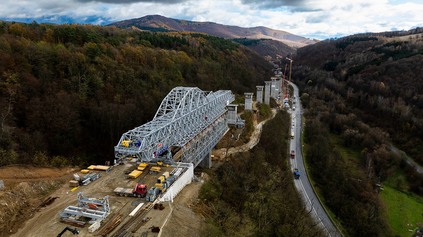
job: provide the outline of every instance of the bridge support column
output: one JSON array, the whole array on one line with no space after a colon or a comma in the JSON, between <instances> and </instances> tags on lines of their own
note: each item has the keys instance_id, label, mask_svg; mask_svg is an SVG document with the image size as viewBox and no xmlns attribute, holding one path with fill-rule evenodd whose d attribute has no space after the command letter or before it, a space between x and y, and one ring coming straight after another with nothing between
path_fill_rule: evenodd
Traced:
<instances>
[{"instance_id":1,"label":"bridge support column","mask_svg":"<svg viewBox=\"0 0 423 237\"><path fill-rule=\"evenodd\" d=\"M210 168L212 167L211 152L209 152L199 164L200 167L205 168Z\"/></svg>"},{"instance_id":2,"label":"bridge support column","mask_svg":"<svg viewBox=\"0 0 423 237\"><path fill-rule=\"evenodd\" d=\"M264 103L268 105L270 104L270 100L271 86L271 81L265 81L265 88L264 99Z\"/></svg>"},{"instance_id":3,"label":"bridge support column","mask_svg":"<svg viewBox=\"0 0 423 237\"><path fill-rule=\"evenodd\" d=\"M245 105L245 110L247 110L251 111L253 106L252 107L253 101L252 102L253 98L253 94L255 93L244 93L245 98L245 102L244 107Z\"/></svg>"}]
</instances>

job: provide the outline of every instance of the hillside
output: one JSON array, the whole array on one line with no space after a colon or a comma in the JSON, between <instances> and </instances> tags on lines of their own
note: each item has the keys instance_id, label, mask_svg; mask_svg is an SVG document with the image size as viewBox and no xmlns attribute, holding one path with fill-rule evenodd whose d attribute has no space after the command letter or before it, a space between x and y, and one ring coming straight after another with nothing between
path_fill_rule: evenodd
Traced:
<instances>
[{"instance_id":1,"label":"hillside","mask_svg":"<svg viewBox=\"0 0 423 237\"><path fill-rule=\"evenodd\" d=\"M294 54L296 51L295 49L279 41L267 39L256 39L240 38L236 38L238 39L233 39L234 41L239 43L245 46L258 53L259 55L263 57L270 56L274 59L276 59L278 54L279 55L283 55L285 56Z\"/></svg>"},{"instance_id":2,"label":"hillside","mask_svg":"<svg viewBox=\"0 0 423 237\"><path fill-rule=\"evenodd\" d=\"M326 41L298 51L297 63L308 67L316 72L326 73L327 79L316 78L313 84L320 87L325 86L327 90L344 97L342 101L349 110L345 112L352 112L374 127L381 127L387 134L389 140L412 156L414 160L423 165L423 155L420 151L423 147L423 95L423 86L422 69L419 65L423 64L423 48L422 29L420 33L411 31L407 36L353 36L333 41ZM317 95L322 97L324 93Z\"/></svg>"},{"instance_id":3,"label":"hillside","mask_svg":"<svg viewBox=\"0 0 423 237\"><path fill-rule=\"evenodd\" d=\"M113 159L113 148L122 133L151 120L165 95L176 86L195 86L205 90L229 89L236 93L254 90L256 84L261 84L272 75L272 66L256 54L244 47L231 41L203 34L153 33L119 29L115 27L108 27L72 25L23 24L0 22L0 113L1 117L0 144L0 166L18 163L27 163L41 166L46 165L61 167L71 164L98 163Z\"/></svg>"},{"instance_id":4,"label":"hillside","mask_svg":"<svg viewBox=\"0 0 423 237\"><path fill-rule=\"evenodd\" d=\"M248 28L224 25L211 22L199 22L173 19L157 15L149 15L141 18L126 20L110 24L110 25L122 28L130 28L135 27L142 30L153 31L157 31L198 32L228 39L238 38L259 39L270 39L279 41L293 48L297 48L316 43L315 41L280 30L276 30L261 26Z\"/></svg>"},{"instance_id":5,"label":"hillside","mask_svg":"<svg viewBox=\"0 0 423 237\"><path fill-rule=\"evenodd\" d=\"M423 147L423 68L423 47L422 28L406 32L390 32L374 34L363 34L322 42L299 49L295 58L294 79L301 88L302 93L301 98L306 110L306 129L304 139L306 143L306 156L310 169L310 173L316 183L316 187L331 210L350 236L392 236L418 225L413 218L402 221L412 227L404 226L399 230L392 224L397 220L392 218L393 209L382 201L378 193L383 192L385 186L410 195L423 195L423 175L409 164L411 159L423 165L423 157L421 151ZM402 218L413 217L412 210L404 210ZM391 192L383 195L395 195ZM399 152L397 148L405 152ZM418 206L423 204L414 203Z\"/></svg>"}]
</instances>

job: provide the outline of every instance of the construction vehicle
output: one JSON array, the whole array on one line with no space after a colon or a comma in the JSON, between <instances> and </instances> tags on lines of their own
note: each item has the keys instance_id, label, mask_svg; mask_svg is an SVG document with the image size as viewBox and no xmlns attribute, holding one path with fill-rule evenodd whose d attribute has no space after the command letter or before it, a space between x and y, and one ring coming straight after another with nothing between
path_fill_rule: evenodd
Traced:
<instances>
[{"instance_id":1,"label":"construction vehicle","mask_svg":"<svg viewBox=\"0 0 423 237\"><path fill-rule=\"evenodd\" d=\"M150 202L154 202L160 194L161 193L161 189L160 189L156 187L152 187L148 192L146 196L146 201Z\"/></svg>"},{"instance_id":2,"label":"construction vehicle","mask_svg":"<svg viewBox=\"0 0 423 237\"><path fill-rule=\"evenodd\" d=\"M170 173L168 172L164 172L160 177L159 176L155 185L156 188L160 189L161 193L164 193L167 189L168 188L175 182L176 178L176 176L170 176Z\"/></svg>"},{"instance_id":3,"label":"construction vehicle","mask_svg":"<svg viewBox=\"0 0 423 237\"><path fill-rule=\"evenodd\" d=\"M155 187L159 188L162 191L160 192L165 192L168 187L169 187L167 183L166 182L166 181L169 177L170 176L169 172L164 172L162 175L157 178L157 183L156 181Z\"/></svg>"},{"instance_id":4,"label":"construction vehicle","mask_svg":"<svg viewBox=\"0 0 423 237\"><path fill-rule=\"evenodd\" d=\"M169 172L165 172L157 179L157 183L161 183L165 182L167 178L169 178L170 175Z\"/></svg>"},{"instance_id":5,"label":"construction vehicle","mask_svg":"<svg viewBox=\"0 0 423 237\"><path fill-rule=\"evenodd\" d=\"M67 227L64 228L57 236L57 237L61 237L66 231L69 231L75 235L79 235L80 232L79 231L77 228L72 228L67 226Z\"/></svg>"},{"instance_id":6,"label":"construction vehicle","mask_svg":"<svg viewBox=\"0 0 423 237\"><path fill-rule=\"evenodd\" d=\"M168 189L176 180L176 177L174 176L172 176L166 179L166 185Z\"/></svg>"},{"instance_id":7,"label":"construction vehicle","mask_svg":"<svg viewBox=\"0 0 423 237\"><path fill-rule=\"evenodd\" d=\"M294 168L294 173L293 171L294 177L295 179L299 179L300 177L300 173L298 169L299 168Z\"/></svg>"},{"instance_id":8,"label":"construction vehicle","mask_svg":"<svg viewBox=\"0 0 423 237\"><path fill-rule=\"evenodd\" d=\"M166 182L162 182L164 183L157 183L156 182L155 187L159 189L161 193L165 192L167 188L168 187Z\"/></svg>"},{"instance_id":9,"label":"construction vehicle","mask_svg":"<svg viewBox=\"0 0 423 237\"><path fill-rule=\"evenodd\" d=\"M292 149L290 155L291 159L294 159L295 157L295 151L293 150Z\"/></svg>"},{"instance_id":10,"label":"construction vehicle","mask_svg":"<svg viewBox=\"0 0 423 237\"><path fill-rule=\"evenodd\" d=\"M119 187L115 188L114 192L116 195L128 197L145 197L147 192L147 185L145 184L141 184L137 183L135 187L133 189L129 188L125 188Z\"/></svg>"},{"instance_id":11,"label":"construction vehicle","mask_svg":"<svg viewBox=\"0 0 423 237\"><path fill-rule=\"evenodd\" d=\"M166 178L163 176L161 176L157 178L157 180L156 184L161 184L165 182Z\"/></svg>"}]
</instances>

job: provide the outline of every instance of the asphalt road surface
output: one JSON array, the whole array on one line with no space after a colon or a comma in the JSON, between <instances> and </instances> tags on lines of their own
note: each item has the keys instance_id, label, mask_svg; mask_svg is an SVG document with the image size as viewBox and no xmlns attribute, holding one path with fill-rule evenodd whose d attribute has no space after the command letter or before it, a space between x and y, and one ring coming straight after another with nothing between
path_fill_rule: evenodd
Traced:
<instances>
[{"instance_id":1,"label":"asphalt road surface","mask_svg":"<svg viewBox=\"0 0 423 237\"><path fill-rule=\"evenodd\" d=\"M291 119L292 117L291 131L294 131L294 137L290 143L290 150L295 152L295 158L290 160L291 170L293 171L295 167L299 170L300 174L300 179L294 179L295 185L298 191L302 196L306 206L307 210L311 210L311 214L313 217L326 232L328 236L335 237L342 236L330 219L316 195L314 191L311 186L309 178L305 170L303 159L301 145L302 147L301 138L300 140L302 125L301 121L302 117L302 109L299 97L298 88L294 83L290 83L294 89L294 96L292 99Z\"/></svg>"}]
</instances>

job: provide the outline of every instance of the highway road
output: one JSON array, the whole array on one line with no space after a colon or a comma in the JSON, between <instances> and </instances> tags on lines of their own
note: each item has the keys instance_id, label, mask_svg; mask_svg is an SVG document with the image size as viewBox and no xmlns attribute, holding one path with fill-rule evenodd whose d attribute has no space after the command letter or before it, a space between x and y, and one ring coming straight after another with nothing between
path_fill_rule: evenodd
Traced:
<instances>
[{"instance_id":1,"label":"highway road","mask_svg":"<svg viewBox=\"0 0 423 237\"><path fill-rule=\"evenodd\" d=\"M292 121L291 128L294 132L294 137L290 143L290 151L295 150L295 158L290 160L291 169L293 172L294 168L298 168L300 175L300 179L294 179L296 188L297 190L302 196L306 206L307 210L311 210L311 214L313 217L326 232L328 236L335 237L342 236L330 219L322 205L316 195L312 187L308 176L306 172L302 154L301 132L302 128L302 109L299 97L298 87L294 84L290 83L294 89L293 105L291 111L290 110Z\"/></svg>"}]
</instances>

